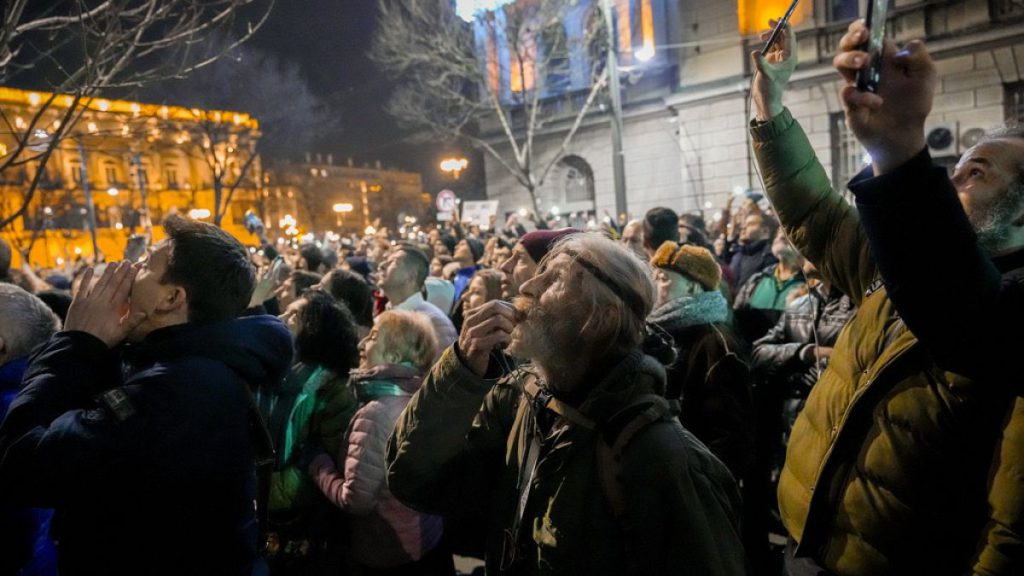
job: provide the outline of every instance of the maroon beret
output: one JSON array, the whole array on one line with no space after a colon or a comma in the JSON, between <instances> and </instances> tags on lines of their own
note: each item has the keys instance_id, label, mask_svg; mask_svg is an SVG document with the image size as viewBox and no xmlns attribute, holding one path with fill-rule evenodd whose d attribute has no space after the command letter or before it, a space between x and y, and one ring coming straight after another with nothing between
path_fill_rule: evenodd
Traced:
<instances>
[{"instance_id":1,"label":"maroon beret","mask_svg":"<svg viewBox=\"0 0 1024 576\"><path fill-rule=\"evenodd\" d=\"M520 241L534 262L539 263L551 249L555 242L562 238L571 234L580 232L580 230L573 228L567 228L559 230L536 230L528 233L521 237Z\"/></svg>"}]
</instances>

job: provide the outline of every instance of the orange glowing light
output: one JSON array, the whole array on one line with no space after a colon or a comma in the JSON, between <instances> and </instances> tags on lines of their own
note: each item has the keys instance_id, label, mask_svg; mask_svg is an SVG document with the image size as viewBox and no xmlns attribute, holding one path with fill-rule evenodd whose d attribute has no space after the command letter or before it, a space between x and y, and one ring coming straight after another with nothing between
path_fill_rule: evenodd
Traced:
<instances>
[{"instance_id":1,"label":"orange glowing light","mask_svg":"<svg viewBox=\"0 0 1024 576\"><path fill-rule=\"evenodd\" d=\"M755 35L769 28L768 19L778 19L784 15L792 0L738 0L738 19L740 34L745 35ZM810 15L813 7L813 2L799 2L791 17L790 22L794 27L802 22L806 17Z\"/></svg>"}]
</instances>

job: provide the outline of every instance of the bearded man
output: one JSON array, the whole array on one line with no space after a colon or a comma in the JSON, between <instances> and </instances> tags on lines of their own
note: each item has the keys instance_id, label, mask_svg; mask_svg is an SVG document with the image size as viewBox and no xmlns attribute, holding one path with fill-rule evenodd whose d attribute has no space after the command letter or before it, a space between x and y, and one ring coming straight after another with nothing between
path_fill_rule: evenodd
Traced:
<instances>
[{"instance_id":1,"label":"bearded man","mask_svg":"<svg viewBox=\"0 0 1024 576\"><path fill-rule=\"evenodd\" d=\"M419 510L448 515L485 517L487 571L491 574L576 573L596 574L661 573L743 574L745 562L737 524L739 502L735 483L724 466L674 418L657 419L633 434L618 453L618 474L612 478L622 502L611 503L609 486L601 481L600 443L615 445L636 415L664 400L665 372L661 364L641 349L647 335L644 320L652 309L656 292L645 265L622 247L600 235L580 233L563 238L542 261L536 275L522 285L514 306L495 300L469 313L457 344L445 352L400 419L388 449L389 488L401 501ZM508 345L508 353L532 363L501 378L494 348Z\"/></svg>"}]
</instances>

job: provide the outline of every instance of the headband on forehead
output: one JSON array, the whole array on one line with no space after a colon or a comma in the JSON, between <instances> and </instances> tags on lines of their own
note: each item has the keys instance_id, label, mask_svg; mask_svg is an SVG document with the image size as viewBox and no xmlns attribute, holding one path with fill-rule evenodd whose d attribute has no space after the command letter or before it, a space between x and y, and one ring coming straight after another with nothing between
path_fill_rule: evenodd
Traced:
<instances>
[{"instance_id":1,"label":"headband on forehead","mask_svg":"<svg viewBox=\"0 0 1024 576\"><path fill-rule=\"evenodd\" d=\"M565 253L571 257L575 262L579 264L598 280L624 301L637 317L642 320L646 317L644 305L640 297L632 290L619 284L594 264L573 250L566 250Z\"/></svg>"}]
</instances>

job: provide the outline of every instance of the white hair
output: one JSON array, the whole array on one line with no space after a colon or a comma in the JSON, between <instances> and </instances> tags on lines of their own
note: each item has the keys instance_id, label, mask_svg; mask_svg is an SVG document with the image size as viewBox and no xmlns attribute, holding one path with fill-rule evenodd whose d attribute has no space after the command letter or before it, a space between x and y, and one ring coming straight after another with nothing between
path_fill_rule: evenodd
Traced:
<instances>
[{"instance_id":1,"label":"white hair","mask_svg":"<svg viewBox=\"0 0 1024 576\"><path fill-rule=\"evenodd\" d=\"M558 241L544 260L549 260L563 253L569 254L576 263L583 265L588 271L583 280L581 294L589 295L591 317L584 329L589 327L595 316L609 305L616 310L616 322L609 334L609 351L619 353L628 352L643 342L645 334L645 320L652 310L656 297L656 290L649 265L640 259L627 248L597 233L570 234Z\"/></svg>"},{"instance_id":2,"label":"white hair","mask_svg":"<svg viewBox=\"0 0 1024 576\"><path fill-rule=\"evenodd\" d=\"M6 347L5 358L9 360L27 356L34 348L47 341L62 326L59 317L39 298L15 285L0 283L0 337L4 340Z\"/></svg>"}]
</instances>

